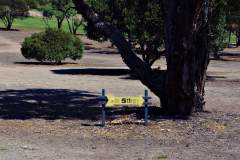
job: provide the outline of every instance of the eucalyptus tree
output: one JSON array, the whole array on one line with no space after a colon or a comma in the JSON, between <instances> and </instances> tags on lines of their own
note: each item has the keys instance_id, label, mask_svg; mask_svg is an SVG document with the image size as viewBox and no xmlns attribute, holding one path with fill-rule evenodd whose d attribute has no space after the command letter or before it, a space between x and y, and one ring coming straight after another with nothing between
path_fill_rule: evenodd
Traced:
<instances>
[{"instance_id":1,"label":"eucalyptus tree","mask_svg":"<svg viewBox=\"0 0 240 160\"><path fill-rule=\"evenodd\" d=\"M166 51L167 66L167 70L160 72L156 72L137 56L135 51L132 49L131 44L127 41L125 37L115 26L108 22L103 18L83 0L74 0L77 9L82 15L95 30L109 38L116 45L123 60L126 64L138 77L141 82L160 98L162 106L168 114L189 115L195 110L202 109L204 102L204 89L206 77L206 72L209 61L208 40L208 32L209 28L208 21L208 10L209 5L208 0L163 0L161 4L162 4L163 13L161 19L164 18L164 39Z\"/></svg>"}]
</instances>

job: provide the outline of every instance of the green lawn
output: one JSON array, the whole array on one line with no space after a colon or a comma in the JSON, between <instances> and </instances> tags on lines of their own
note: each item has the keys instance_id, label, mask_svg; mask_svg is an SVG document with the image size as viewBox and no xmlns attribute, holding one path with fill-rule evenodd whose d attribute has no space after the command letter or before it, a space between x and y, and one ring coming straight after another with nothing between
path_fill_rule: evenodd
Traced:
<instances>
[{"instance_id":1,"label":"green lawn","mask_svg":"<svg viewBox=\"0 0 240 160\"><path fill-rule=\"evenodd\" d=\"M232 33L231 36L230 44L236 44L236 42L237 38L235 34Z\"/></svg>"},{"instance_id":2,"label":"green lawn","mask_svg":"<svg viewBox=\"0 0 240 160\"><path fill-rule=\"evenodd\" d=\"M19 19L20 18L15 19L12 29L21 29L38 30L44 30L45 28L45 24L42 18L36 17L27 17L29 18ZM57 23L55 19L51 20L49 22L50 27L55 28L57 27ZM65 31L69 31L67 22L66 19L63 23L62 29ZM84 33L83 28L84 27L80 27L78 30L78 33ZM4 26L1 20L0 23L0 27L2 27L3 28Z\"/></svg>"}]
</instances>

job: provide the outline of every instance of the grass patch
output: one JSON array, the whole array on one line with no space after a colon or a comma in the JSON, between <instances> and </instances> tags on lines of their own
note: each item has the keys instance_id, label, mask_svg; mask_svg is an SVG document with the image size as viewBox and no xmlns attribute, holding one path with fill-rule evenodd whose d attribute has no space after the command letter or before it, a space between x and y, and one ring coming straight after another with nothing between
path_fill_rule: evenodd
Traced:
<instances>
[{"instance_id":1,"label":"grass patch","mask_svg":"<svg viewBox=\"0 0 240 160\"><path fill-rule=\"evenodd\" d=\"M42 18L38 17L30 17L22 19L19 18L15 19L12 29L21 29L38 30L44 30L45 28L45 24ZM57 28L57 21L54 19L53 19L49 21L49 24L51 28ZM64 20L62 28L64 31L69 32L68 25L66 20ZM78 30L77 33L84 33L84 30L82 25ZM0 27L3 28L5 27L1 20L0 23Z\"/></svg>"},{"instance_id":2,"label":"grass patch","mask_svg":"<svg viewBox=\"0 0 240 160\"><path fill-rule=\"evenodd\" d=\"M230 44L236 44L237 38L235 34L231 33L230 42ZM229 40L229 36L227 39L227 43Z\"/></svg>"}]
</instances>

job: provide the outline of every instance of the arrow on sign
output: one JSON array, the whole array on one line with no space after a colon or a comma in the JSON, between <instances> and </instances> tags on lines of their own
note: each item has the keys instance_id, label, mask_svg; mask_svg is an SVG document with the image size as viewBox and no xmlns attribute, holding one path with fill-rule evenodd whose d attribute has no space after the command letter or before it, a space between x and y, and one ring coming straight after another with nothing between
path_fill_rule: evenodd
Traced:
<instances>
[{"instance_id":1,"label":"arrow on sign","mask_svg":"<svg viewBox=\"0 0 240 160\"><path fill-rule=\"evenodd\" d=\"M139 107L143 106L144 102L144 98L142 96L138 96L124 97L116 97L111 95L107 95L107 99L108 99L106 106L107 107L113 107L117 106L115 107L122 106L135 106Z\"/></svg>"}]
</instances>

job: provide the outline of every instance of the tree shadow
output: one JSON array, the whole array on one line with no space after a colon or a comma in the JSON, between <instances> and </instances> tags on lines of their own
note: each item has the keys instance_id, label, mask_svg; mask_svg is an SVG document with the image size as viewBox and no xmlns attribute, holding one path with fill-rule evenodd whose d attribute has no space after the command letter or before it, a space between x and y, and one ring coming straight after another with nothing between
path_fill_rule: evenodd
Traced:
<instances>
[{"instance_id":1,"label":"tree shadow","mask_svg":"<svg viewBox=\"0 0 240 160\"><path fill-rule=\"evenodd\" d=\"M24 90L12 90L0 91L0 119L18 119L23 120L37 118L49 120L64 119L71 119L90 120L95 121L101 119L101 108L99 104L99 96L98 94L85 91L74 90L58 89L28 89ZM107 113L108 119L113 119L125 115L136 114L136 117L143 117L143 110L136 107L126 108L122 108L107 108Z\"/></svg>"},{"instance_id":2,"label":"tree shadow","mask_svg":"<svg viewBox=\"0 0 240 160\"><path fill-rule=\"evenodd\" d=\"M231 61L235 62L233 61L239 62L240 60L240 50L235 50L237 51L223 51L218 54L218 57L211 56L210 59L210 60L215 61Z\"/></svg>"},{"instance_id":3,"label":"tree shadow","mask_svg":"<svg viewBox=\"0 0 240 160\"><path fill-rule=\"evenodd\" d=\"M124 76L119 78L121 79L126 80L139 80L139 77L135 74L129 69L117 68L86 68L82 69L63 69L51 70L51 72L55 74L66 75L87 75L104 76ZM161 77L165 76L166 72L166 70L162 70L154 69L153 72L156 76Z\"/></svg>"},{"instance_id":4,"label":"tree shadow","mask_svg":"<svg viewBox=\"0 0 240 160\"><path fill-rule=\"evenodd\" d=\"M222 56L218 58L220 59L215 59L219 61L232 62L240 62L240 55L234 55L236 56L232 55L230 56Z\"/></svg>"},{"instance_id":5,"label":"tree shadow","mask_svg":"<svg viewBox=\"0 0 240 160\"><path fill-rule=\"evenodd\" d=\"M0 118L5 119L20 119L22 120L35 118L39 118L51 120L58 119L82 119L95 120L99 118L100 113L100 109L98 103L98 97L96 94L84 91L75 90L55 89L28 89L24 90L12 90L0 91Z\"/></svg>"},{"instance_id":6,"label":"tree shadow","mask_svg":"<svg viewBox=\"0 0 240 160\"><path fill-rule=\"evenodd\" d=\"M223 56L236 57L240 57L240 49L239 52L235 51L235 53L229 52L223 52L220 54L219 55L219 56Z\"/></svg>"},{"instance_id":7,"label":"tree shadow","mask_svg":"<svg viewBox=\"0 0 240 160\"><path fill-rule=\"evenodd\" d=\"M9 30L5 28L0 27L0 31L20 31L20 29L11 29Z\"/></svg>"},{"instance_id":8,"label":"tree shadow","mask_svg":"<svg viewBox=\"0 0 240 160\"><path fill-rule=\"evenodd\" d=\"M51 62L34 62L30 61L32 62L14 62L14 64L23 65L29 65L44 66L58 66L71 65L75 65L79 63L69 62L63 62L59 64L58 64Z\"/></svg>"},{"instance_id":9,"label":"tree shadow","mask_svg":"<svg viewBox=\"0 0 240 160\"><path fill-rule=\"evenodd\" d=\"M207 76L206 80L209 81L216 81L222 79L226 79L228 77L222 76Z\"/></svg>"},{"instance_id":10,"label":"tree shadow","mask_svg":"<svg viewBox=\"0 0 240 160\"><path fill-rule=\"evenodd\" d=\"M54 74L67 75L89 75L106 76L117 76L130 75L132 74L131 70L127 69L123 69L107 68L108 69L104 68L86 68L82 69L65 69L51 70Z\"/></svg>"},{"instance_id":11,"label":"tree shadow","mask_svg":"<svg viewBox=\"0 0 240 160\"><path fill-rule=\"evenodd\" d=\"M110 51L102 50L98 50L100 51L95 51L91 53L94 54L102 54L106 55L115 54L120 54L116 51Z\"/></svg>"},{"instance_id":12,"label":"tree shadow","mask_svg":"<svg viewBox=\"0 0 240 160\"><path fill-rule=\"evenodd\" d=\"M71 120L87 120L82 123L86 125L90 125L88 121L97 121L101 120L101 107L99 103L99 96L95 93L84 91L77 90L57 89L27 89L25 90L12 90L0 91L0 119L15 120L41 119L52 120L62 119ZM138 120L144 118L144 107L120 107L122 108L116 107L118 108L107 108L106 112L107 116L107 120L112 120L126 116L134 116L133 120L134 119ZM149 106L149 120L174 119L188 119L185 117L175 117L166 115L164 111L159 107ZM134 120L126 123L135 123Z\"/></svg>"}]
</instances>

